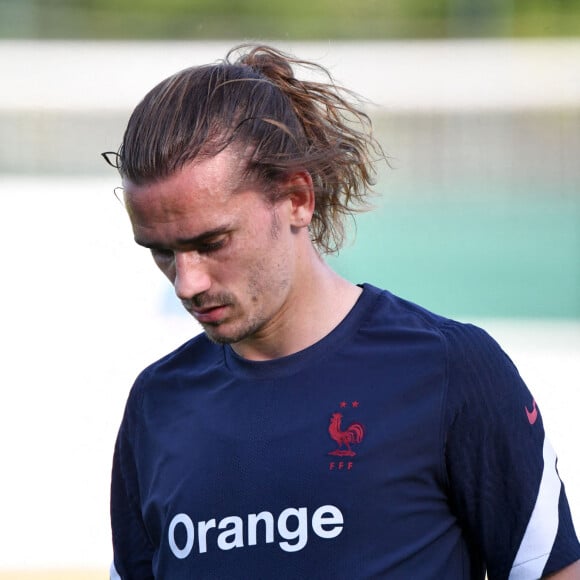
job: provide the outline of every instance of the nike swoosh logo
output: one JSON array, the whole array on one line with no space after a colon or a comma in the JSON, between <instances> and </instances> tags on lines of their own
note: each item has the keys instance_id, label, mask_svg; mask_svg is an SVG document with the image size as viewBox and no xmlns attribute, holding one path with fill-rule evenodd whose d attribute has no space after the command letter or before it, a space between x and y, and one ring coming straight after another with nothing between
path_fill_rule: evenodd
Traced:
<instances>
[{"instance_id":1,"label":"nike swoosh logo","mask_svg":"<svg viewBox=\"0 0 580 580\"><path fill-rule=\"evenodd\" d=\"M535 400L533 400L533 407L531 411L525 406L525 409L529 424L533 426L536 421L538 416L538 411L537 409Z\"/></svg>"}]
</instances>

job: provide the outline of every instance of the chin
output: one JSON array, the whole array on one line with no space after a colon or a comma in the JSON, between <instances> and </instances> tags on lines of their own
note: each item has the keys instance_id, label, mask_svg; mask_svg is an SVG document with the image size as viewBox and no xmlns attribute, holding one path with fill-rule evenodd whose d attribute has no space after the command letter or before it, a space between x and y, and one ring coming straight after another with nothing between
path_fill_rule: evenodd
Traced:
<instances>
[{"instance_id":1,"label":"chin","mask_svg":"<svg viewBox=\"0 0 580 580\"><path fill-rule=\"evenodd\" d=\"M206 336L213 342L217 344L230 344L238 342L246 337L248 333L242 332L236 332L234 329L229 332L219 324L214 325L205 325L203 326Z\"/></svg>"},{"instance_id":2,"label":"chin","mask_svg":"<svg viewBox=\"0 0 580 580\"><path fill-rule=\"evenodd\" d=\"M216 344L231 344L238 341L228 336L217 335L213 333L211 333L206 330L205 331L206 335L210 341Z\"/></svg>"},{"instance_id":3,"label":"chin","mask_svg":"<svg viewBox=\"0 0 580 580\"><path fill-rule=\"evenodd\" d=\"M217 344L234 344L250 338L258 333L263 326L263 322L261 320L242 328L235 328L228 330L224 328L225 324L208 325L204 326L204 330L207 337L213 342Z\"/></svg>"}]
</instances>

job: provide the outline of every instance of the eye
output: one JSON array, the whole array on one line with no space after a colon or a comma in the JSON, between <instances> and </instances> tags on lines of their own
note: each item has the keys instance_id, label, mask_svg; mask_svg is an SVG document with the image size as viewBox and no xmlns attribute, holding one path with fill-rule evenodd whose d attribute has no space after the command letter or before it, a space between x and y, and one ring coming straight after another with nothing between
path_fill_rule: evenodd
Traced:
<instances>
[{"instance_id":1,"label":"eye","mask_svg":"<svg viewBox=\"0 0 580 580\"><path fill-rule=\"evenodd\" d=\"M227 239L227 235L222 235L214 238L210 238L199 243L198 250L200 253L204 253L206 254L214 252L224 247L226 243Z\"/></svg>"},{"instance_id":2,"label":"eye","mask_svg":"<svg viewBox=\"0 0 580 580\"><path fill-rule=\"evenodd\" d=\"M159 248L152 248L150 251L155 261L164 261L173 259L173 251L171 250Z\"/></svg>"}]
</instances>

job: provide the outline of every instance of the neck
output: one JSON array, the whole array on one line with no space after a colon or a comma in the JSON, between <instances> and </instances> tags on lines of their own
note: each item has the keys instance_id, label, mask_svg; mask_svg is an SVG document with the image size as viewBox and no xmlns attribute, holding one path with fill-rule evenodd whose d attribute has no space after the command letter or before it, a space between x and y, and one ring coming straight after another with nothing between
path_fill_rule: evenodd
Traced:
<instances>
[{"instance_id":1,"label":"neck","mask_svg":"<svg viewBox=\"0 0 580 580\"><path fill-rule=\"evenodd\" d=\"M275 319L271 321L256 335L232 345L233 350L239 355L250 360L269 360L289 355L309 347L323 338L339 325L353 307L362 292L361 288L342 278L327 265L317 253L313 250L301 264L300 273L296 278L296 282L290 290L288 297Z\"/></svg>"}]
</instances>

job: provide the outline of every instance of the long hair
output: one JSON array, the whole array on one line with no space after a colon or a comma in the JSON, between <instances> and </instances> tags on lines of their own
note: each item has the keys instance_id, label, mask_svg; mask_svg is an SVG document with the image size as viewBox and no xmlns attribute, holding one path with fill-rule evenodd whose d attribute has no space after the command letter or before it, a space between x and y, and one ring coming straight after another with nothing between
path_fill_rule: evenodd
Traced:
<instances>
[{"instance_id":1,"label":"long hair","mask_svg":"<svg viewBox=\"0 0 580 580\"><path fill-rule=\"evenodd\" d=\"M139 185L168 177L193 160L212 157L230 145L245 157L247 176L257 178L271 198L281 194L277 186L292 170L307 170L312 177L316 202L310 229L311 240L324 254L340 250L345 234L344 218L366 208L374 181L373 157L383 158L382 149L373 136L370 120L362 110L355 94L335 85L328 71L317 64L299 60L269 46L242 45L231 50L225 59L215 64L185 69L161 82L147 94L131 115L117 157L117 166L122 176ZM293 67L311 69L323 73L327 82L300 80L295 77Z\"/></svg>"}]
</instances>

